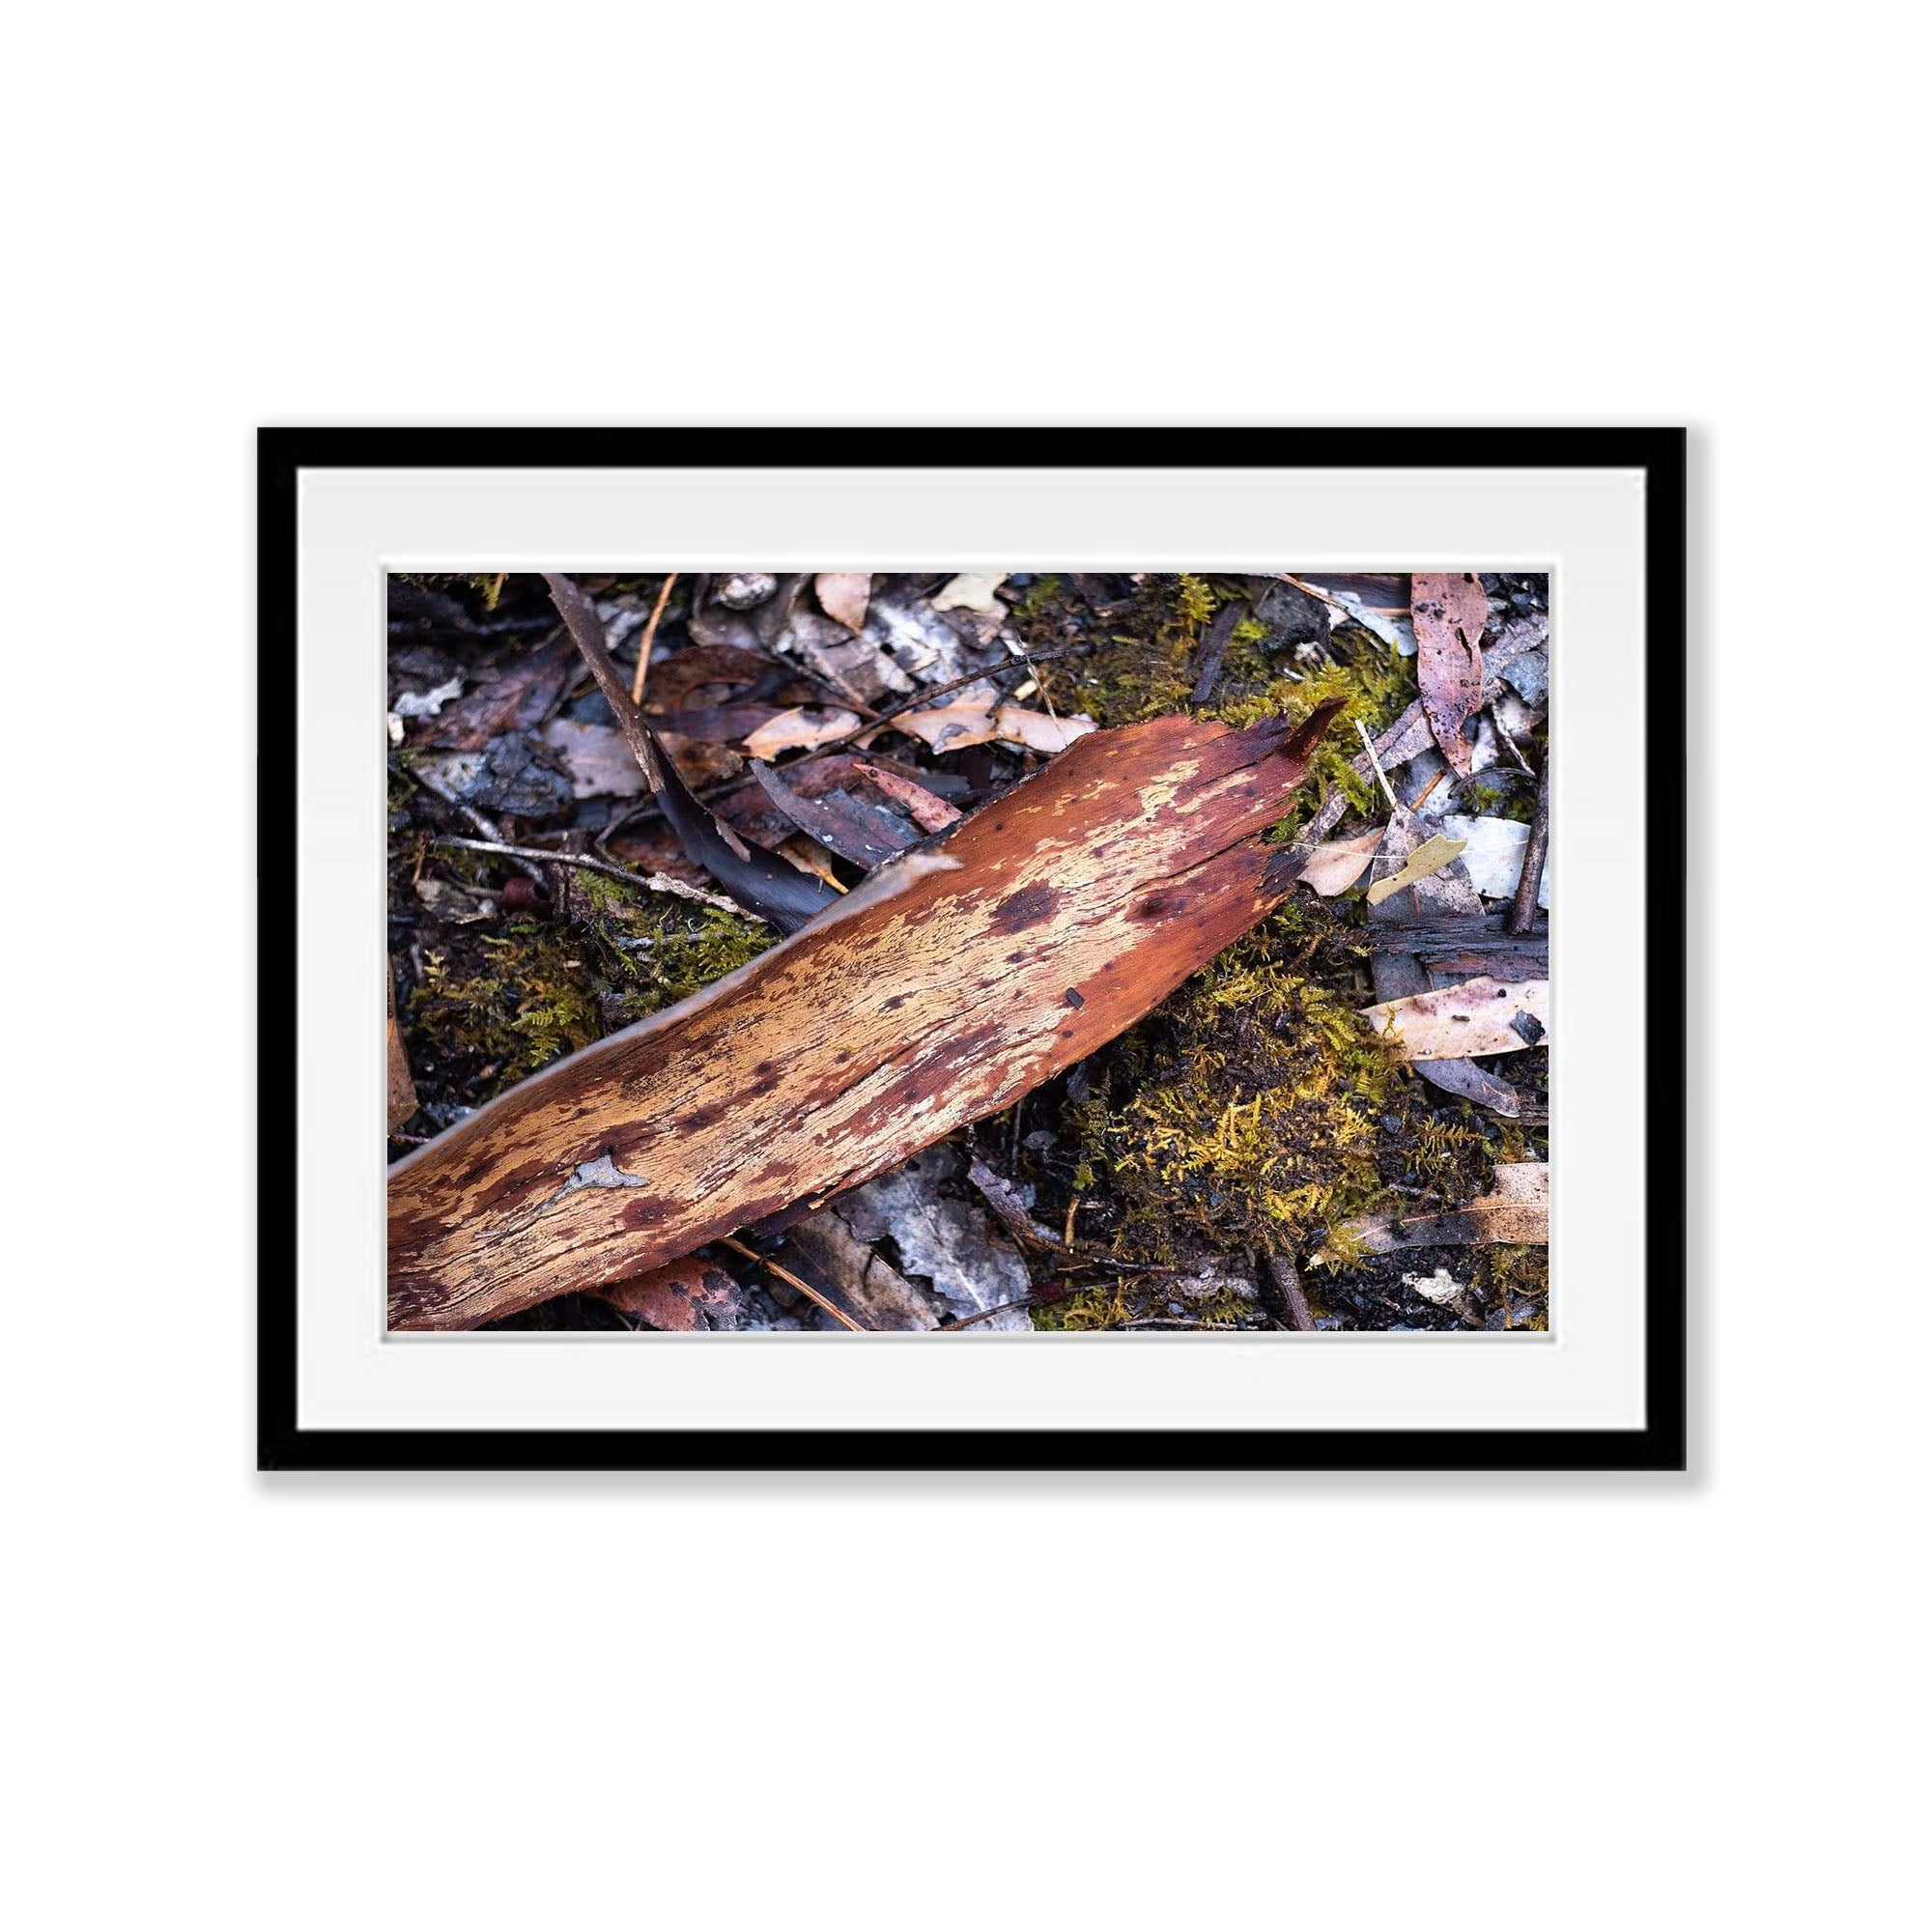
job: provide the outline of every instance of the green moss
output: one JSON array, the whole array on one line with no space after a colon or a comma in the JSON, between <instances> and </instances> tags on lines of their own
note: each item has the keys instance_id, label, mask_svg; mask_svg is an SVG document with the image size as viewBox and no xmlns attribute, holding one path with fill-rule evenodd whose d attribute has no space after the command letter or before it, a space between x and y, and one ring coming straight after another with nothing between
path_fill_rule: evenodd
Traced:
<instances>
[{"instance_id":1,"label":"green moss","mask_svg":"<svg viewBox=\"0 0 1932 1932\"><path fill-rule=\"evenodd\" d=\"M1473 1279L1487 1305L1513 1311L1513 1326L1541 1331L1548 1328L1548 1271L1547 1246L1500 1244L1475 1250ZM1524 1314L1524 1303L1532 1304Z\"/></svg>"},{"instance_id":2,"label":"green moss","mask_svg":"<svg viewBox=\"0 0 1932 1932\"><path fill-rule=\"evenodd\" d=\"M500 933L466 942L461 962L442 950L423 953L423 980L411 996L410 1014L415 1037L440 1063L471 1078L485 1096L500 1092L559 1057L678 1002L753 958L777 938L771 930L730 914L635 890L585 869L571 874L565 923L513 919Z\"/></svg>"},{"instance_id":3,"label":"green moss","mask_svg":"<svg viewBox=\"0 0 1932 1932\"><path fill-rule=\"evenodd\" d=\"M1085 1171L1105 1178L1123 1206L1115 1232L1116 1253L1141 1261L1172 1261L1178 1239L1193 1238L1222 1252L1244 1246L1270 1252L1300 1248L1312 1234L1372 1208L1384 1191L1378 1164L1378 1118L1404 1104L1405 1073L1349 1005L1288 969L1283 960L1296 940L1295 921L1275 918L1223 953L1107 1054L1108 1087L1082 1103L1069 1103L1070 1124ZM1116 1086L1125 1097L1116 1106L1108 1095Z\"/></svg>"},{"instance_id":4,"label":"green moss","mask_svg":"<svg viewBox=\"0 0 1932 1932\"><path fill-rule=\"evenodd\" d=\"M433 950L423 953L423 978L411 996L411 1015L419 1037L442 1062L484 1061L495 1069L484 1078L498 1092L567 1052L593 1042L602 1033L599 1009L581 959L559 934L531 921L514 921L503 933L478 941L486 962L481 970L466 972L453 965L447 953Z\"/></svg>"},{"instance_id":5,"label":"green moss","mask_svg":"<svg viewBox=\"0 0 1932 1932\"><path fill-rule=\"evenodd\" d=\"M1211 702L1198 707L1191 701L1203 634L1215 610L1247 593L1240 583L1184 574L1148 582L1121 628L1089 655L1041 668L1041 681L1056 706L1084 712L1104 726L1119 726L1177 711L1215 717L1237 728L1273 717L1298 724L1323 702L1339 698L1345 707L1312 760L1310 780L1279 836L1288 836L1339 787L1358 810L1372 810L1372 786L1355 776L1351 761L1360 752L1357 719L1374 733L1385 729L1417 696L1413 665L1365 633L1351 630L1331 640L1328 658L1292 668L1264 649L1270 633L1251 616L1234 627ZM1049 599L1022 607L1032 636L1042 647L1053 640Z\"/></svg>"},{"instance_id":6,"label":"green moss","mask_svg":"<svg viewBox=\"0 0 1932 1932\"><path fill-rule=\"evenodd\" d=\"M585 868L571 874L569 912L586 941L594 980L615 1025L630 1024L681 1000L751 961L777 940L773 929L729 913L633 888Z\"/></svg>"},{"instance_id":7,"label":"green moss","mask_svg":"<svg viewBox=\"0 0 1932 1932\"><path fill-rule=\"evenodd\" d=\"M1198 576L1184 574L1150 581L1140 591L1122 630L1105 638L1092 655L1041 668L1041 683L1056 706L1085 713L1104 727L1114 727L1190 708L1196 658L1204 626L1227 594ZM1044 609L1035 614L1045 621Z\"/></svg>"},{"instance_id":8,"label":"green moss","mask_svg":"<svg viewBox=\"0 0 1932 1932\"><path fill-rule=\"evenodd\" d=\"M1240 680L1208 713L1237 728L1276 716L1297 724L1323 703L1338 699L1344 707L1315 751L1293 812L1275 829L1273 837L1289 837L1339 788L1358 811L1375 813L1378 791L1373 780L1362 781L1351 764L1362 749L1355 724L1358 720L1372 735L1386 729L1418 695L1411 662L1372 642L1344 657L1316 665L1300 677L1276 675L1243 689Z\"/></svg>"}]
</instances>

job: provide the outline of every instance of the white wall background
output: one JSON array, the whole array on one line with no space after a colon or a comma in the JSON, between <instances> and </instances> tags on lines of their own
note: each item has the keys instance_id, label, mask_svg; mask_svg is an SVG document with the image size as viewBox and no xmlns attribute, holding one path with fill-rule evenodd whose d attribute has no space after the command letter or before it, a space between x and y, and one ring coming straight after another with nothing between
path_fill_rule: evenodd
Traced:
<instances>
[{"instance_id":1,"label":"white wall background","mask_svg":"<svg viewBox=\"0 0 1932 1932\"><path fill-rule=\"evenodd\" d=\"M42 10L9 36L5 666L10 818L6 1396L9 1894L21 1926L819 1925L1894 1926L1922 1907L1923 1607L1908 1560L1923 1541L1923 956L1904 944L1923 894L1924 413L1912 64L1869 4L1780 16L1668 6L1255 9L373 7ZM1661 421L1695 427L1695 1474L1688 1480L261 1480L250 1472L250 434L256 422L1536 423Z\"/></svg>"}]
</instances>

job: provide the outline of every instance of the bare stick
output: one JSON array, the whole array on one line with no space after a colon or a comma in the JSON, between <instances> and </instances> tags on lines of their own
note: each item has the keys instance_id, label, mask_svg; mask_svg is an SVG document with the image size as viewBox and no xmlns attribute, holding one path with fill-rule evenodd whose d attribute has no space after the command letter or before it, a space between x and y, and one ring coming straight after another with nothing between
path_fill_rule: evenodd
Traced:
<instances>
[{"instance_id":1,"label":"bare stick","mask_svg":"<svg viewBox=\"0 0 1932 1932\"><path fill-rule=\"evenodd\" d=\"M1309 1332L1316 1330L1316 1321L1301 1283L1298 1271L1292 1258L1284 1253L1267 1257L1267 1270L1288 1325L1296 1331Z\"/></svg>"},{"instance_id":2,"label":"bare stick","mask_svg":"<svg viewBox=\"0 0 1932 1932\"><path fill-rule=\"evenodd\" d=\"M498 849L509 855L509 847L499 845L503 836L497 824L485 814L459 798L439 780L424 769L417 768L409 775L432 793L460 812L490 840L498 842ZM521 870L540 886L545 883L543 873L526 858L518 857L517 862Z\"/></svg>"},{"instance_id":3,"label":"bare stick","mask_svg":"<svg viewBox=\"0 0 1932 1932\"><path fill-rule=\"evenodd\" d=\"M1392 811L1399 816L1404 810L1392 788L1377 753L1376 744L1363 722L1358 718L1355 723L1375 776L1388 799Z\"/></svg>"},{"instance_id":4,"label":"bare stick","mask_svg":"<svg viewBox=\"0 0 1932 1932\"><path fill-rule=\"evenodd\" d=\"M672 571L666 578L643 632L639 660L631 694L633 704L640 707L647 679L654 639L670 591L677 580L678 573Z\"/></svg>"},{"instance_id":5,"label":"bare stick","mask_svg":"<svg viewBox=\"0 0 1932 1932\"><path fill-rule=\"evenodd\" d=\"M477 851L523 861L541 861L589 869L638 887L672 895L751 919L758 917L728 898L661 873L642 874L589 856L508 844L498 841L447 837L433 841L438 845ZM542 874L526 866L542 884Z\"/></svg>"},{"instance_id":6,"label":"bare stick","mask_svg":"<svg viewBox=\"0 0 1932 1932\"><path fill-rule=\"evenodd\" d=\"M1524 854L1523 866L1507 923L1507 932L1516 935L1528 933L1534 920L1550 830L1550 748L1546 744L1534 815Z\"/></svg>"}]
</instances>

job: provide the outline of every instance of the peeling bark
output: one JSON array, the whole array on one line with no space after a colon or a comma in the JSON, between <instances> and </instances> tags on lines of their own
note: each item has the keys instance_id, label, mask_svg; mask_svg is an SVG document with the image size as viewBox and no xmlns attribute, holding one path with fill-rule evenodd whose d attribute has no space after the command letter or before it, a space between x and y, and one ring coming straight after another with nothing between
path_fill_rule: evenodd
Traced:
<instances>
[{"instance_id":1,"label":"peeling bark","mask_svg":"<svg viewBox=\"0 0 1932 1932\"><path fill-rule=\"evenodd\" d=\"M571 1290L598 1289L654 1267L803 1199L815 1205L890 1168L964 1123L999 1111L1132 1024L1286 895L1293 876L1260 835L1284 813L1333 706L1293 734L1277 720L1237 731L1179 715L1083 738L1040 772L925 846L883 864L861 887L767 953L683 1004L547 1068L390 1170L388 1321L393 1328L464 1329Z\"/></svg>"}]
</instances>

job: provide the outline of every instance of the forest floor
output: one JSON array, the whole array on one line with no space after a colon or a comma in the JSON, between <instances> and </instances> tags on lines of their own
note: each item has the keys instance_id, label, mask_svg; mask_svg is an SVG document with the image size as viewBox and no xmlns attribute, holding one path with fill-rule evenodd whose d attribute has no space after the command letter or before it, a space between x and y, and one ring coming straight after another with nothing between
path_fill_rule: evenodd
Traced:
<instances>
[{"instance_id":1,"label":"forest floor","mask_svg":"<svg viewBox=\"0 0 1932 1932\"><path fill-rule=\"evenodd\" d=\"M882 1277L907 1326L1157 1331L1543 1329L1547 1326L1548 917L1517 890L1548 767L1548 595L1543 576L1465 576L1471 668L1445 656L1433 577L1119 574L792 576L583 576L614 661L685 781L730 838L842 893L881 860L1000 797L1082 733L1180 711L1240 726L1344 702L1293 810L1268 836L1314 854L1292 895L1133 1028L1021 1099L851 1193L702 1253L706 1293L647 1279L630 1292L558 1294L496 1325L538 1329L833 1328L828 1309L876 1306ZM668 824L539 576L389 580L389 949L394 992L388 1159L399 1159L559 1057L667 1009L756 957L781 936ZM1434 998L1445 1037L1474 1011L1475 989L1517 1028L1496 1052L1417 1055L1415 1006L1379 1020L1370 1009Z\"/></svg>"}]
</instances>

